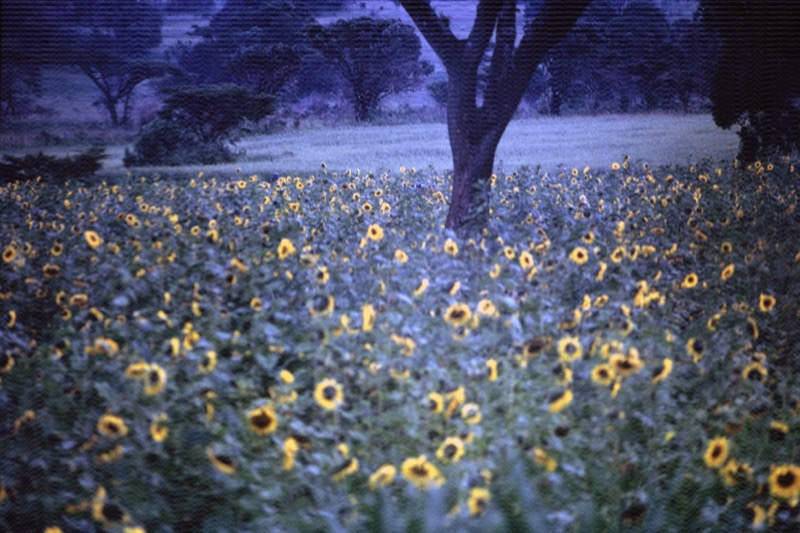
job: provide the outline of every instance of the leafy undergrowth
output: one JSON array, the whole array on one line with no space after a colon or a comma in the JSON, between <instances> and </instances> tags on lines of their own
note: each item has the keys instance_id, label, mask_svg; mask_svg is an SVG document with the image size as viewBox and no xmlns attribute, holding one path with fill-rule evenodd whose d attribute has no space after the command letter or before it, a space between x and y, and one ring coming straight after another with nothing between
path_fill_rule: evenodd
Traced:
<instances>
[{"instance_id":1,"label":"leafy undergrowth","mask_svg":"<svg viewBox=\"0 0 800 533\"><path fill-rule=\"evenodd\" d=\"M0 189L2 230L0 276L0 525L5 530L103 530L192 531L255 530L489 531L730 530L797 527L800 492L800 384L796 361L800 351L800 221L797 167L786 161L743 168L630 166L502 176L495 179L491 224L482 238L462 241L441 229L448 178L412 170L381 174L320 172L316 177L196 176L182 180L145 176L94 185L17 182Z\"/></svg>"}]
</instances>

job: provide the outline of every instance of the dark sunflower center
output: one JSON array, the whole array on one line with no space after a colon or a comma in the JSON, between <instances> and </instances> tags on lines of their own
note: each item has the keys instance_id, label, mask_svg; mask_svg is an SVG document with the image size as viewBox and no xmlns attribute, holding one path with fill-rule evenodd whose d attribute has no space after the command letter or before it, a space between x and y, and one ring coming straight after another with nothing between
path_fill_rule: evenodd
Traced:
<instances>
[{"instance_id":1,"label":"dark sunflower center","mask_svg":"<svg viewBox=\"0 0 800 533\"><path fill-rule=\"evenodd\" d=\"M711 457L715 459L721 456L723 452L723 450L721 446L715 446L712 450Z\"/></svg>"},{"instance_id":2,"label":"dark sunflower center","mask_svg":"<svg viewBox=\"0 0 800 533\"><path fill-rule=\"evenodd\" d=\"M625 359L624 359L620 361L619 361L617 365L621 370L629 370L635 367L634 366L629 360Z\"/></svg>"},{"instance_id":3,"label":"dark sunflower center","mask_svg":"<svg viewBox=\"0 0 800 533\"><path fill-rule=\"evenodd\" d=\"M329 401L333 401L336 397L337 392L335 387L331 386L327 386L323 389L322 394L323 398Z\"/></svg>"},{"instance_id":4,"label":"dark sunflower center","mask_svg":"<svg viewBox=\"0 0 800 533\"><path fill-rule=\"evenodd\" d=\"M105 519L112 522L117 522L122 520L124 516L124 512L121 507L113 503L108 504L104 504L102 508L102 514Z\"/></svg>"},{"instance_id":5,"label":"dark sunflower center","mask_svg":"<svg viewBox=\"0 0 800 533\"><path fill-rule=\"evenodd\" d=\"M704 347L702 342L700 339L696 339L693 343L693 348L695 352L700 353L704 350Z\"/></svg>"},{"instance_id":6,"label":"dark sunflower center","mask_svg":"<svg viewBox=\"0 0 800 533\"><path fill-rule=\"evenodd\" d=\"M229 457L225 455L215 455L215 459L220 463L227 466L233 466L234 463L232 458Z\"/></svg>"},{"instance_id":7,"label":"dark sunflower center","mask_svg":"<svg viewBox=\"0 0 800 533\"><path fill-rule=\"evenodd\" d=\"M160 381L160 377L159 373L155 370L151 370L148 375L148 379L149 383L154 385L159 383Z\"/></svg>"},{"instance_id":8,"label":"dark sunflower center","mask_svg":"<svg viewBox=\"0 0 800 533\"><path fill-rule=\"evenodd\" d=\"M429 403L429 409L432 411L436 411L439 407L439 402L438 402L434 400L430 400Z\"/></svg>"},{"instance_id":9,"label":"dark sunflower center","mask_svg":"<svg viewBox=\"0 0 800 533\"><path fill-rule=\"evenodd\" d=\"M411 470L414 476L420 477L423 478L428 476L428 469L426 465L415 465Z\"/></svg>"},{"instance_id":10,"label":"dark sunflower center","mask_svg":"<svg viewBox=\"0 0 800 533\"><path fill-rule=\"evenodd\" d=\"M112 422L107 422L106 424L106 428L109 433L118 433L119 431L119 427L116 423Z\"/></svg>"},{"instance_id":11,"label":"dark sunflower center","mask_svg":"<svg viewBox=\"0 0 800 533\"><path fill-rule=\"evenodd\" d=\"M265 428L270 426L272 422L272 417L268 414L263 412L259 412L259 413L252 417L251 416L251 421L253 425L259 428Z\"/></svg>"},{"instance_id":12,"label":"dark sunflower center","mask_svg":"<svg viewBox=\"0 0 800 533\"><path fill-rule=\"evenodd\" d=\"M452 458L456 455L457 451L457 447L453 444L449 444L445 447L444 451L444 455L448 458Z\"/></svg>"},{"instance_id":13,"label":"dark sunflower center","mask_svg":"<svg viewBox=\"0 0 800 533\"><path fill-rule=\"evenodd\" d=\"M796 477L794 473L790 471L785 473L778 476L776 481L779 486L783 488L788 488L793 486L796 482Z\"/></svg>"},{"instance_id":14,"label":"dark sunflower center","mask_svg":"<svg viewBox=\"0 0 800 533\"><path fill-rule=\"evenodd\" d=\"M463 318L466 314L462 311L464 310L456 309L451 312L451 318L457 320Z\"/></svg>"}]
</instances>

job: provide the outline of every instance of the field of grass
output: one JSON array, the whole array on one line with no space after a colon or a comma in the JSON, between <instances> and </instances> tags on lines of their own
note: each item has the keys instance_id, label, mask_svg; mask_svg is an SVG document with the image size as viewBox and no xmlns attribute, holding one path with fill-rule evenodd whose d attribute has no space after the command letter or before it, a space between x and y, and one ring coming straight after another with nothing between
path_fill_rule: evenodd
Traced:
<instances>
[{"instance_id":1,"label":"field of grass","mask_svg":"<svg viewBox=\"0 0 800 533\"><path fill-rule=\"evenodd\" d=\"M738 169L704 161L693 166L647 166L629 161L583 164L552 172L499 173L493 185L492 221L484 235L462 240L442 230L449 182L414 153L376 168L340 168L334 154L354 150L346 138L306 157L318 166L313 174L280 173L282 177L215 168L171 177L144 172L83 183L13 182L0 190L0 530L129 531L691 531L797 530L800 493L800 378L796 367L800 337L800 262L797 161L773 161ZM372 150L363 156L371 166L390 156ZM574 134L591 138L576 122ZM597 147L586 158L607 156Z\"/></svg>"}]
</instances>

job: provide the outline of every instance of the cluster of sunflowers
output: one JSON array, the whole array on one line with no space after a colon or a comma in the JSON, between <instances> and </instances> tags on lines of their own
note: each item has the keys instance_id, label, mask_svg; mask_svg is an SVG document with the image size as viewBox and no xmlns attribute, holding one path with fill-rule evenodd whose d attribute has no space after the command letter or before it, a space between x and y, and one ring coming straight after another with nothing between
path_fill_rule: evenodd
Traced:
<instances>
[{"instance_id":1,"label":"cluster of sunflowers","mask_svg":"<svg viewBox=\"0 0 800 533\"><path fill-rule=\"evenodd\" d=\"M800 231L797 207L800 175L791 160L747 166L649 167L626 160L607 171L587 168L494 176L490 222L484 233L465 238L443 231L448 177L404 168L398 173L329 172L267 180L254 176L127 177L91 184L10 183L0 188L0 346L0 409L9 415L0 427L0 528L117 530L303 528L324 518L333 526L357 529L384 522L458 530L546 524L557 531L592 523L600 529L642 528L796 526L800 509L800 380L793 366L800 335L800 245L785 236Z\"/></svg>"}]
</instances>

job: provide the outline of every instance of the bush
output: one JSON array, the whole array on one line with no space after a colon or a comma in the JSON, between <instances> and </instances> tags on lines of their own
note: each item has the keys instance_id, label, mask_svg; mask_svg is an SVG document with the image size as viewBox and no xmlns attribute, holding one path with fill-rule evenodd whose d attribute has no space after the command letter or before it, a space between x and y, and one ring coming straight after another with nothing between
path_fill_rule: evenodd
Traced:
<instances>
[{"instance_id":1,"label":"bush","mask_svg":"<svg viewBox=\"0 0 800 533\"><path fill-rule=\"evenodd\" d=\"M217 164L234 161L234 154L220 142L200 142L187 135L177 124L161 119L156 119L145 126L134 147L133 151L126 150L123 159L124 166L129 167L155 165L178 166L188 164Z\"/></svg>"},{"instance_id":2,"label":"bush","mask_svg":"<svg viewBox=\"0 0 800 533\"><path fill-rule=\"evenodd\" d=\"M163 107L158 113L159 118L146 126L137 141L133 152L126 152L123 162L125 166L203 164L214 164L233 161L234 156L226 146L241 129L245 121L256 122L274 112L274 97L266 94L256 94L246 88L228 84L175 88L168 90Z\"/></svg>"},{"instance_id":3,"label":"bush","mask_svg":"<svg viewBox=\"0 0 800 533\"><path fill-rule=\"evenodd\" d=\"M102 167L101 159L106 155L103 147L93 147L74 156L58 157L42 153L30 154L20 157L4 155L0 164L0 182L6 182L35 179L39 177L57 182L61 182L71 179L84 178L92 175Z\"/></svg>"}]
</instances>

